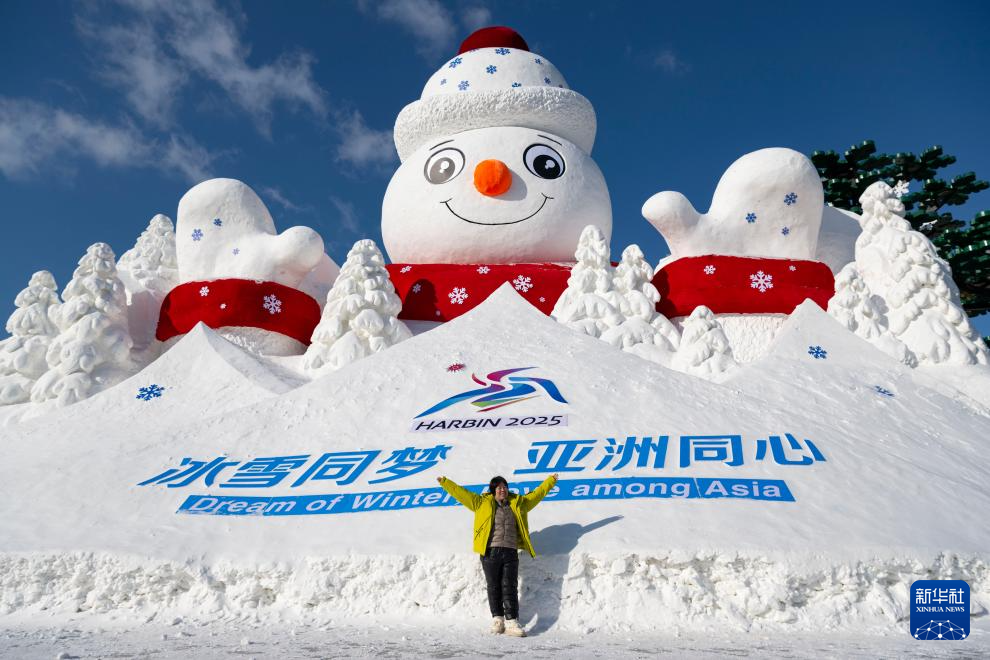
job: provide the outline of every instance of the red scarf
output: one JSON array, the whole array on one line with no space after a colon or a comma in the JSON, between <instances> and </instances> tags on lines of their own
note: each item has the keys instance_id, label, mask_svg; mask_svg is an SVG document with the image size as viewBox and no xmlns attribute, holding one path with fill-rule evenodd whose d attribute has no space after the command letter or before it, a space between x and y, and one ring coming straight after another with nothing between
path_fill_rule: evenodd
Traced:
<instances>
[{"instance_id":1,"label":"red scarf","mask_svg":"<svg viewBox=\"0 0 990 660\"><path fill-rule=\"evenodd\" d=\"M757 314L774 313L789 314L806 299L811 299L824 310L834 293L834 278L828 266L819 262L797 260L710 255L680 258L665 265L654 277L652 282L662 297L656 310L669 318L688 316L697 306L704 305L716 314L723 313Z\"/></svg>"},{"instance_id":2,"label":"red scarf","mask_svg":"<svg viewBox=\"0 0 990 660\"><path fill-rule=\"evenodd\" d=\"M320 307L316 300L301 291L273 282L236 279L213 280L183 283L172 289L162 303L156 337L160 342L188 332L200 321L214 329L228 326L251 327L277 332L309 345L312 334L321 317Z\"/></svg>"},{"instance_id":3,"label":"red scarf","mask_svg":"<svg viewBox=\"0 0 990 660\"><path fill-rule=\"evenodd\" d=\"M504 283L509 282L521 296L542 312L549 315L555 303L566 287L572 264L536 263L529 264L391 264L387 266L391 281L403 303L400 319L414 320L449 321L476 307Z\"/></svg>"}]
</instances>

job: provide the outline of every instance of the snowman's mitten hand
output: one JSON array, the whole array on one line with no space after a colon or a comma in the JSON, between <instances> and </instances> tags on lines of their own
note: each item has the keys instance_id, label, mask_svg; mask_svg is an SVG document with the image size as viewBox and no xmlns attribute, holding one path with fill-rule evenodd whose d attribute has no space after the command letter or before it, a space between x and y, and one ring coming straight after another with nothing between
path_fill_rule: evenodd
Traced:
<instances>
[{"instance_id":1,"label":"snowman's mitten hand","mask_svg":"<svg viewBox=\"0 0 990 660\"><path fill-rule=\"evenodd\" d=\"M642 208L642 214L658 231L667 243L672 255L683 256L691 251L691 247L698 242L697 235L705 232L706 218L698 212L682 193L671 191L664 191L654 195L646 201Z\"/></svg>"},{"instance_id":2,"label":"snowman's mitten hand","mask_svg":"<svg viewBox=\"0 0 990 660\"><path fill-rule=\"evenodd\" d=\"M181 282L234 278L270 281L297 288L306 276L323 259L323 242L318 233L306 227L293 227L280 234L276 233L274 222L266 206L252 189L242 182L231 179L213 179L201 183L189 190L179 202L176 235L176 254Z\"/></svg>"}]
</instances>

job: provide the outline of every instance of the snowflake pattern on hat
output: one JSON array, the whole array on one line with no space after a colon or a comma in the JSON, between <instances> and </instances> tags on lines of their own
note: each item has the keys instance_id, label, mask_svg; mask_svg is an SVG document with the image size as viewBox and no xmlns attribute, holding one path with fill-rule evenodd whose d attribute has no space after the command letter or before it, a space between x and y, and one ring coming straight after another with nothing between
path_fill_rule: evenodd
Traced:
<instances>
[{"instance_id":1,"label":"snowflake pattern on hat","mask_svg":"<svg viewBox=\"0 0 990 660\"><path fill-rule=\"evenodd\" d=\"M431 96L456 92L519 89L526 87L555 87L565 89L570 89L558 69L542 57L535 57L528 51L500 47L475 49L459 55L451 60L431 77L424 89L422 97L426 98ZM452 68L460 74L456 85L450 86L447 76Z\"/></svg>"}]
</instances>

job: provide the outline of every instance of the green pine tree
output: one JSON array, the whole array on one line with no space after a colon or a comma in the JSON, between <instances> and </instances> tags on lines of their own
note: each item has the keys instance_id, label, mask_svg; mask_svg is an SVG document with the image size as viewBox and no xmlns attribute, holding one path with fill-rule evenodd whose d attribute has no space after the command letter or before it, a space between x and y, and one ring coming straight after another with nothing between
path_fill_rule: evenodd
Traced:
<instances>
[{"instance_id":1,"label":"green pine tree","mask_svg":"<svg viewBox=\"0 0 990 660\"><path fill-rule=\"evenodd\" d=\"M950 263L964 308L970 317L990 312L990 211L981 211L968 223L954 217L949 207L962 205L974 194L990 187L990 183L977 178L974 172L963 173L948 180L938 177L939 171L955 163L956 157L944 153L941 146L931 146L918 155L910 153L878 154L874 142L868 140L851 147L841 155L833 151L816 151L810 156L821 177L825 192L825 201L833 206L861 213L859 197L870 184L882 180L894 187L898 182L922 182L921 190L903 195L901 199L907 211L906 218L915 230L925 234L939 250L940 255Z\"/></svg>"}]
</instances>

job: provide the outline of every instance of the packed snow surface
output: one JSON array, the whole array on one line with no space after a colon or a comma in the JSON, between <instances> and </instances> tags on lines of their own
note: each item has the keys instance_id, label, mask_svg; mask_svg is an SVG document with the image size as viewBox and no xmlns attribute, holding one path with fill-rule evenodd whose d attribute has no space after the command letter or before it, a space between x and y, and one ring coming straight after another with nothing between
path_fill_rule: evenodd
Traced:
<instances>
[{"instance_id":1,"label":"packed snow surface","mask_svg":"<svg viewBox=\"0 0 990 660\"><path fill-rule=\"evenodd\" d=\"M505 287L469 314L307 383L283 361L260 361L200 326L141 373L77 405L29 420L7 419L0 475L7 495L0 506L0 621L43 611L210 621L325 622L331 619L392 616L467 626L486 616L484 581L471 545L471 515L459 506L406 506L414 493L427 502L441 474L467 485L486 483L496 473L524 486L559 471L560 487L529 515L537 559L520 559L522 619L557 631L738 630L904 630L909 586L915 579L964 578L972 586L973 616L985 617L990 599L990 546L986 398L968 395L930 372L909 369L857 337L809 302L785 323L767 356L730 373L722 385L663 368L558 324ZM324 512L338 495L353 503L358 494L380 495L375 506L353 512L304 515L209 515L217 498L314 496ZM381 452L347 484L340 465L299 483L300 476L325 452ZM426 414L454 396L480 387L502 382L527 393L509 406L478 413L479 395ZM238 471L253 458L304 456L307 460L270 488L258 484L259 471ZM203 473L184 486L167 476L190 467L182 461L238 463L220 468L211 486ZM447 419L503 419L498 428L447 428ZM191 499L201 515L176 512Z\"/></svg>"}]
</instances>

